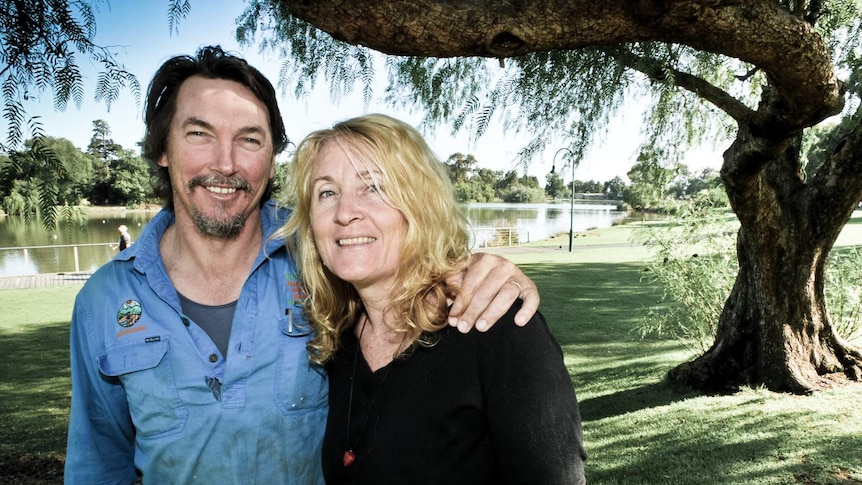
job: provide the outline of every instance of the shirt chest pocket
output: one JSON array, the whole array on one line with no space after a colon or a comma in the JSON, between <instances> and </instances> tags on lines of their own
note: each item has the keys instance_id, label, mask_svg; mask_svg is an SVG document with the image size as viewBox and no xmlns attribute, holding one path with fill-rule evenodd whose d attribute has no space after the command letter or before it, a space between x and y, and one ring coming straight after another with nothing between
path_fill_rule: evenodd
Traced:
<instances>
[{"instance_id":1,"label":"shirt chest pocket","mask_svg":"<svg viewBox=\"0 0 862 485\"><path fill-rule=\"evenodd\" d=\"M185 423L188 412L180 400L170 362L166 357L169 347L169 340L163 337L159 341L142 342L109 349L99 357L99 371L106 376L118 378L122 383L133 422L140 438L156 438L180 431Z\"/></svg>"},{"instance_id":2,"label":"shirt chest pocket","mask_svg":"<svg viewBox=\"0 0 862 485\"><path fill-rule=\"evenodd\" d=\"M302 311L290 311L279 323L280 331L278 357L278 369L276 375L274 392L278 407L282 413L289 416L312 412L325 412L328 404L328 383L324 369L320 366L313 364L308 358L306 346L312 334L308 324L302 318Z\"/></svg>"}]
</instances>

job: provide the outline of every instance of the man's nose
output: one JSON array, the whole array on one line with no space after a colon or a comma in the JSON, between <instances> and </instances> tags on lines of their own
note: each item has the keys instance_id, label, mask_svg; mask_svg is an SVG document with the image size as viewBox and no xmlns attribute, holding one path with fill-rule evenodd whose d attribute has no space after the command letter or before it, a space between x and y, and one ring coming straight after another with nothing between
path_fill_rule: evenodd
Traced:
<instances>
[{"instance_id":1,"label":"man's nose","mask_svg":"<svg viewBox=\"0 0 862 485\"><path fill-rule=\"evenodd\" d=\"M211 169L223 175L228 176L234 174L236 170L235 151L235 146L232 140L220 140L215 145L211 163Z\"/></svg>"}]
</instances>

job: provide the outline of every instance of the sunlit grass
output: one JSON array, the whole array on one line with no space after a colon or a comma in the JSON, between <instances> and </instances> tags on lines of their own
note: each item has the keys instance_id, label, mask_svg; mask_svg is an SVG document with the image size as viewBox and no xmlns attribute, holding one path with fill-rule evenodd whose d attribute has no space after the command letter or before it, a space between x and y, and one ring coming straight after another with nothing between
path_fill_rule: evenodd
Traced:
<instances>
[{"instance_id":1,"label":"sunlit grass","mask_svg":"<svg viewBox=\"0 0 862 485\"><path fill-rule=\"evenodd\" d=\"M736 395L717 397L701 396L658 403L628 413L609 415L597 420L585 420L585 435L593 459L588 467L590 482L628 484L647 483L701 484L706 483L817 483L822 484L857 483L862 477L859 435L862 429L858 405L862 392L857 386L824 392L812 397L782 395L760 390L746 389Z\"/></svg>"}]
</instances>

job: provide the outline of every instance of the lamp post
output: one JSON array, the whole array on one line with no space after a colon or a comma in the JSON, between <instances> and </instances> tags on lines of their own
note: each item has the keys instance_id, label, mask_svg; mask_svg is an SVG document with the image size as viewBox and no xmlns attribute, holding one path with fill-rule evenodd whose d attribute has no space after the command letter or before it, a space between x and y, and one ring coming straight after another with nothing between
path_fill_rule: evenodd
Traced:
<instances>
[{"instance_id":1,"label":"lamp post","mask_svg":"<svg viewBox=\"0 0 862 485\"><path fill-rule=\"evenodd\" d=\"M555 152L552 162L552 168L551 173L554 173L555 169L555 164L557 156L562 152L566 152L569 154L572 166L572 172L570 216L569 245L569 252L573 252L573 233L574 211L575 189L575 169L578 164L574 159L575 154L568 148L564 147Z\"/></svg>"}]
</instances>

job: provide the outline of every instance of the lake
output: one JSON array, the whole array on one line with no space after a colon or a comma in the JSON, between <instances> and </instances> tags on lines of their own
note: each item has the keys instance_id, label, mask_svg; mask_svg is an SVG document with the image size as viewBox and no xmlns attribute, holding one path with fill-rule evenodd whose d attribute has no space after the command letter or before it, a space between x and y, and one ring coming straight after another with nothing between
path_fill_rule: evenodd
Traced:
<instances>
[{"instance_id":1,"label":"lake","mask_svg":"<svg viewBox=\"0 0 862 485\"><path fill-rule=\"evenodd\" d=\"M64 225L53 231L47 231L39 221L31 221L28 225L20 216L0 216L0 276L13 276L46 273L56 273L82 271L91 272L106 262L117 253L110 245L116 246L119 236L116 228L122 224L126 224L133 239L140 233L142 227L157 213L153 211L130 211L117 210L92 212L82 226L77 225L70 227ZM80 245L77 249L78 268L75 264L75 249L68 245ZM7 248L37 247L33 249L9 249Z\"/></svg>"},{"instance_id":2,"label":"lake","mask_svg":"<svg viewBox=\"0 0 862 485\"><path fill-rule=\"evenodd\" d=\"M582 232L592 228L609 227L624 220L627 216L626 212L617 210L615 205L606 205L580 204L576 202L572 213L570 202L560 203L526 204L514 203L484 203L464 204L459 207L470 223L473 235L472 243L473 247L482 247L495 236L505 239L511 236L504 229L511 228L513 241L522 243L547 239L563 233L568 234L571 225L575 233Z\"/></svg>"},{"instance_id":3,"label":"lake","mask_svg":"<svg viewBox=\"0 0 862 485\"><path fill-rule=\"evenodd\" d=\"M111 258L117 253L110 245L116 245L118 238L117 226L127 224L133 241L156 212L151 211L117 211L94 211L83 226L70 228L64 226L54 231L46 231L39 222L25 223L20 216L0 216L0 276L14 276L46 273L79 272L92 272ZM569 203L522 204L502 203L464 204L461 209L471 225L473 247L479 247L489 244L493 238L510 239L514 244L545 239L563 233L569 233L570 222L576 233L592 228L609 227L624 220L627 213L616 210L616 206L582 205L575 202L573 219ZM36 247L32 249L17 249L23 247ZM77 245L77 251L73 248L69 245Z\"/></svg>"}]
</instances>

